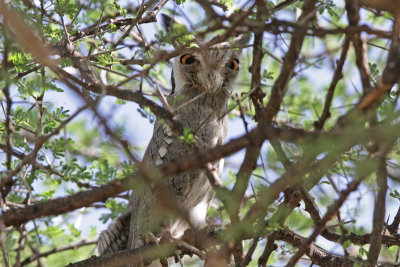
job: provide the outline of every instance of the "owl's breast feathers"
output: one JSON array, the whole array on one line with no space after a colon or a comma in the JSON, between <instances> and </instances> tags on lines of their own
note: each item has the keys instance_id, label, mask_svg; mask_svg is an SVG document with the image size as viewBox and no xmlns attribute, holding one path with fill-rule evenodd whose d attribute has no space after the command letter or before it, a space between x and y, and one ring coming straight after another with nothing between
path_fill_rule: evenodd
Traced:
<instances>
[{"instance_id":1,"label":"owl's breast feathers","mask_svg":"<svg viewBox=\"0 0 400 267\"><path fill-rule=\"evenodd\" d=\"M213 197L214 193L208 180L204 169L195 169L189 171L170 176L161 181L161 186L164 186L173 197L174 205L180 210L186 213L186 217L190 220L191 225L198 228L205 224L206 213ZM224 143L226 135L227 120L226 117L220 119L211 108L204 106L199 107L195 102L178 111L176 117L184 128L188 128L200 141L199 149L207 149ZM143 158L143 163L149 166L156 166L174 160L183 160L189 155L194 153L193 147L184 140L185 139L175 133L164 123L156 122L152 138ZM184 223L179 219L172 219L165 217L170 221L161 223L166 230L170 230L172 235L177 237L183 234L183 231L189 227L188 223ZM217 161L212 163L215 173L220 176L222 169L222 161ZM157 205L156 201L163 201L154 196L154 202L148 206Z\"/></svg>"},{"instance_id":2,"label":"owl's breast feathers","mask_svg":"<svg viewBox=\"0 0 400 267\"><path fill-rule=\"evenodd\" d=\"M195 169L162 179L160 186L165 187L173 198L167 202L174 203L175 208L186 214L185 218L189 220L189 224L172 210L158 207L163 205L163 199L149 188L145 186L134 187L128 208L125 214L112 223L107 230L101 233L98 244L100 254L112 254L125 249L137 248L145 245L146 233L151 232L158 236L162 231L169 230L174 237L180 237L187 228L192 227L199 228L204 225L207 211L214 195L212 188L208 180L204 169ZM176 119L200 140L200 149L207 149L224 143L226 135L227 121L226 116L220 119L221 110L217 111L208 104L213 99L205 97L188 105L176 112ZM183 159L194 152L191 146L177 134L172 131L166 124L156 121L152 138L145 152L142 163L150 167L159 165L177 159ZM223 159L212 163L216 175L221 175Z\"/></svg>"}]
</instances>

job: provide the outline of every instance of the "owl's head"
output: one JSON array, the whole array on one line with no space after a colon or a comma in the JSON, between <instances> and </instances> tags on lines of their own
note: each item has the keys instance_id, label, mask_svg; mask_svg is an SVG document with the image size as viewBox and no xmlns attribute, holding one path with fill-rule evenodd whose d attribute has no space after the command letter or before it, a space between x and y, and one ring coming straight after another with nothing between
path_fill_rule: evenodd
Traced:
<instances>
[{"instance_id":1,"label":"owl's head","mask_svg":"<svg viewBox=\"0 0 400 267\"><path fill-rule=\"evenodd\" d=\"M217 44L210 47L204 44L198 44L196 49L191 49L172 60L172 77L171 77L173 89L172 95L185 95L189 94L195 96L204 92L209 95L224 97L228 98L232 91L233 84L239 72L241 48L247 44L249 40L249 35L242 35L227 42ZM172 31L175 27L176 21L164 14L162 14L163 23L167 31Z\"/></svg>"}]
</instances>

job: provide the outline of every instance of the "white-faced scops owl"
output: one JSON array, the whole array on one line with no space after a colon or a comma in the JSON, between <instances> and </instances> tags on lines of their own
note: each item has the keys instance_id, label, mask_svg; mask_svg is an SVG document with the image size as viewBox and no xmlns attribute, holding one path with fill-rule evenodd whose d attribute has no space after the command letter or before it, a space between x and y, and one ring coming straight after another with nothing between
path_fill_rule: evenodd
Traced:
<instances>
[{"instance_id":1,"label":"white-faced scops owl","mask_svg":"<svg viewBox=\"0 0 400 267\"><path fill-rule=\"evenodd\" d=\"M174 58L172 64L172 92L168 99L169 104L174 111L175 117L183 127L189 129L194 136L201 141L197 146L201 149L208 149L224 143L227 129L227 118L226 114L228 100L233 90L233 85L239 71L239 59L242 47L247 44L249 37L244 34L227 43L222 43L208 47L201 45L197 49ZM154 190L147 186L138 186L133 188L127 211L110 225L99 237L98 248L100 255L115 253L122 250L138 248L146 245L149 239L148 234L152 232L152 236L157 238L165 231L169 231L173 237L178 238L182 236L185 230L191 227L198 229L205 225L206 214L214 195L213 190L207 178L205 169L194 169L162 179L160 186L169 193L168 203L173 205L175 209L166 209L163 198ZM194 152L190 145L164 123L157 120L154 127L154 132L143 158L142 165L151 167L157 166L175 159L183 159ZM223 159L212 163L213 169L216 175L221 176L223 164ZM174 21L166 15L162 14L162 18L167 31L171 31Z\"/></svg>"}]
</instances>

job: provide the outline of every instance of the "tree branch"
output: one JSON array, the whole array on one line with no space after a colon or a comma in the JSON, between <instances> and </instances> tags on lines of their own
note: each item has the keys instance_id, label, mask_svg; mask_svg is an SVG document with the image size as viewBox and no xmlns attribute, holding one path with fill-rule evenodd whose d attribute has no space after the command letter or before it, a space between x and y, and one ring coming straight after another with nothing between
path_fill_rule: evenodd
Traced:
<instances>
[{"instance_id":1,"label":"tree branch","mask_svg":"<svg viewBox=\"0 0 400 267\"><path fill-rule=\"evenodd\" d=\"M89 241L83 240L78 243L61 247L58 247L43 253L31 255L31 256L22 261L21 266L23 266L35 261L40 258L49 256L50 255L68 250L75 250L82 246L93 245L97 244L97 240Z\"/></svg>"}]
</instances>

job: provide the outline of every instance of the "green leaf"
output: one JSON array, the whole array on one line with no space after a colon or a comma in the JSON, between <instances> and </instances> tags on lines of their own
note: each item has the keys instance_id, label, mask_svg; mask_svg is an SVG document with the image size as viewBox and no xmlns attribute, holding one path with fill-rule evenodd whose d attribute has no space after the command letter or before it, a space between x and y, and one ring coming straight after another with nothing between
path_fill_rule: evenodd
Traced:
<instances>
[{"instance_id":1,"label":"green leaf","mask_svg":"<svg viewBox=\"0 0 400 267\"><path fill-rule=\"evenodd\" d=\"M61 9L60 11L61 13L66 15L69 19L73 19L76 15L79 9L78 10L77 2L74 0L59 0L60 7Z\"/></svg>"},{"instance_id":2,"label":"green leaf","mask_svg":"<svg viewBox=\"0 0 400 267\"><path fill-rule=\"evenodd\" d=\"M186 2L186 0L174 0L174 2L178 5L180 5Z\"/></svg>"},{"instance_id":3,"label":"green leaf","mask_svg":"<svg viewBox=\"0 0 400 267\"><path fill-rule=\"evenodd\" d=\"M390 192L389 191L389 196L393 198L399 199L400 201L400 193L395 189L394 191Z\"/></svg>"},{"instance_id":4,"label":"green leaf","mask_svg":"<svg viewBox=\"0 0 400 267\"><path fill-rule=\"evenodd\" d=\"M111 0L112 3L115 10L119 12L121 16L126 17L127 17L127 10L119 5L117 2L118 1L115 1Z\"/></svg>"},{"instance_id":5,"label":"green leaf","mask_svg":"<svg viewBox=\"0 0 400 267\"><path fill-rule=\"evenodd\" d=\"M142 117L148 119L152 124L155 121L155 117L153 113L149 110L151 109L147 107L141 107L137 108L137 110Z\"/></svg>"},{"instance_id":6,"label":"green leaf","mask_svg":"<svg viewBox=\"0 0 400 267\"><path fill-rule=\"evenodd\" d=\"M225 5L227 8L227 9L231 9L233 6L233 0L221 0L221 4Z\"/></svg>"},{"instance_id":7,"label":"green leaf","mask_svg":"<svg viewBox=\"0 0 400 267\"><path fill-rule=\"evenodd\" d=\"M105 223L109 220L112 220L117 218L126 210L127 206L127 204L123 202L115 200L116 199L110 198L105 204L105 206L112 212L110 213L101 215L100 220L104 223Z\"/></svg>"},{"instance_id":8,"label":"green leaf","mask_svg":"<svg viewBox=\"0 0 400 267\"><path fill-rule=\"evenodd\" d=\"M326 11L327 11L329 15L333 17L337 17L339 16L338 11L339 13L339 8L334 4L333 0L322 0L320 1L319 1L318 5L317 5L319 13L322 14Z\"/></svg>"},{"instance_id":9,"label":"green leaf","mask_svg":"<svg viewBox=\"0 0 400 267\"><path fill-rule=\"evenodd\" d=\"M120 63L119 60L112 57L110 53L106 53L104 54L99 55L95 58L98 60L98 64L102 66L110 66L115 64L119 64Z\"/></svg>"},{"instance_id":10,"label":"green leaf","mask_svg":"<svg viewBox=\"0 0 400 267\"><path fill-rule=\"evenodd\" d=\"M55 190L51 190L44 192L40 194L35 195L38 197L41 197L43 201L50 200L48 199L52 198L55 192Z\"/></svg>"},{"instance_id":11,"label":"green leaf","mask_svg":"<svg viewBox=\"0 0 400 267\"><path fill-rule=\"evenodd\" d=\"M179 138L189 144L194 144L194 134L192 133L190 128L185 126L184 131L182 136L179 136Z\"/></svg>"},{"instance_id":12,"label":"green leaf","mask_svg":"<svg viewBox=\"0 0 400 267\"><path fill-rule=\"evenodd\" d=\"M116 104L126 104L126 100L118 98L117 97Z\"/></svg>"},{"instance_id":13,"label":"green leaf","mask_svg":"<svg viewBox=\"0 0 400 267\"><path fill-rule=\"evenodd\" d=\"M343 248L346 249L352 244L351 240L345 240L342 245Z\"/></svg>"},{"instance_id":14,"label":"green leaf","mask_svg":"<svg viewBox=\"0 0 400 267\"><path fill-rule=\"evenodd\" d=\"M262 79L264 82L268 80L272 80L274 79L273 77L273 73L275 72L269 72L266 70L264 70L262 75Z\"/></svg>"},{"instance_id":15,"label":"green leaf","mask_svg":"<svg viewBox=\"0 0 400 267\"><path fill-rule=\"evenodd\" d=\"M81 231L74 226L74 224L68 224L69 231L72 235L72 236L76 238L80 236L81 235Z\"/></svg>"},{"instance_id":16,"label":"green leaf","mask_svg":"<svg viewBox=\"0 0 400 267\"><path fill-rule=\"evenodd\" d=\"M379 70L376 63L374 63L368 62L368 63L370 70L371 75L371 79L374 85L376 85L378 81L379 77Z\"/></svg>"},{"instance_id":17,"label":"green leaf","mask_svg":"<svg viewBox=\"0 0 400 267\"><path fill-rule=\"evenodd\" d=\"M8 54L8 60L12 62L16 71L20 73L30 69L29 65L28 67L27 65L31 59L30 55L27 53L21 53L14 51L13 51Z\"/></svg>"},{"instance_id":18,"label":"green leaf","mask_svg":"<svg viewBox=\"0 0 400 267\"><path fill-rule=\"evenodd\" d=\"M361 259L363 256L368 254L368 251L361 246L359 250L359 255Z\"/></svg>"}]
</instances>

